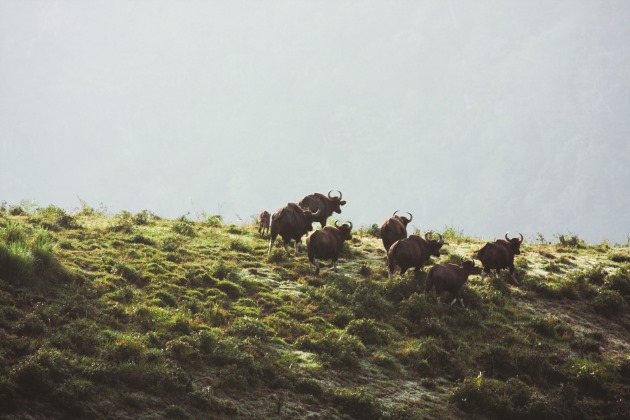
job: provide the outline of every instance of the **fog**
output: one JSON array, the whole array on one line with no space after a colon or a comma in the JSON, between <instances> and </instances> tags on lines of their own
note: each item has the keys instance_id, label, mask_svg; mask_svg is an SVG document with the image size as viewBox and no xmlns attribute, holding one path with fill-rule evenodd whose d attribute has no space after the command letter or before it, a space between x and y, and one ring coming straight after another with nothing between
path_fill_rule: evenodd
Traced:
<instances>
[{"instance_id":1,"label":"fog","mask_svg":"<svg viewBox=\"0 0 630 420\"><path fill-rule=\"evenodd\" d=\"M422 231L453 227L467 235L488 239L521 231L532 242L541 234L550 241L557 234L576 234L590 242L627 243L630 226L630 2L624 1L225 1L0 1L0 201L34 200L41 206L53 204L71 211L86 202L94 207L105 206L110 213L148 209L164 217L220 215L229 223L248 222L263 209L272 211L311 192L341 191L347 203L339 217L359 225L380 224L397 209L414 213L413 227Z\"/></svg>"}]
</instances>

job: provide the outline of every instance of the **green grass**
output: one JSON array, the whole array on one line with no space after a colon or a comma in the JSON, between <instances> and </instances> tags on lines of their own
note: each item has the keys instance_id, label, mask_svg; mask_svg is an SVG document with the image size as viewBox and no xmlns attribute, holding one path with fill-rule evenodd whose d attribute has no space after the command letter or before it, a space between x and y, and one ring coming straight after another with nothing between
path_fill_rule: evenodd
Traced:
<instances>
[{"instance_id":1,"label":"green grass","mask_svg":"<svg viewBox=\"0 0 630 420\"><path fill-rule=\"evenodd\" d=\"M325 268L319 277L310 275L306 255L287 256L280 247L267 256L267 240L259 238L255 225L225 225L220 216L205 216L197 222L184 216L174 220L161 219L146 209L134 215L124 210L111 217L84 204L79 212L70 214L54 206L38 210L28 204L0 207L0 417L92 418L103 417L207 418L209 412L218 418L466 418L523 418L622 417L630 407L630 311L629 248L602 243L591 247L574 235L556 244L524 244L515 264L522 287L507 285L507 273L481 283L479 276L472 276L462 290L467 309L424 298L425 270L388 279L377 226L357 229L341 256L337 273ZM439 261L457 263L470 256L486 241L469 237L451 226L442 232L447 244Z\"/></svg>"}]
</instances>

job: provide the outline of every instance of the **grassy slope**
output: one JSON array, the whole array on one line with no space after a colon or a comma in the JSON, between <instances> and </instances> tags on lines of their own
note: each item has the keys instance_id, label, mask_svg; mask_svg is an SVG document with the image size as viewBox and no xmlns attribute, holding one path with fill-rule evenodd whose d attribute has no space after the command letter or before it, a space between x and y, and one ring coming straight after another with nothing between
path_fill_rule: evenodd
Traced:
<instances>
[{"instance_id":1,"label":"grassy slope","mask_svg":"<svg viewBox=\"0 0 630 420\"><path fill-rule=\"evenodd\" d=\"M266 418L459 418L472 414L495 418L621 417L630 410L630 281L628 248L525 244L516 261L521 288L508 287L505 279L481 280L473 275L463 293L468 309L423 300L424 273L387 279L381 242L366 231L356 233L344 252L337 274L323 268L321 277L310 276L305 255L286 257L279 246L267 257L267 241L258 237L253 226L222 226L217 218L202 222L157 219L149 212L105 217L89 208L74 216L52 207L27 214L18 210L0 212L0 415L16 418L62 417L171 418ZM459 256L470 256L483 243L449 233L440 262L459 261Z\"/></svg>"}]
</instances>

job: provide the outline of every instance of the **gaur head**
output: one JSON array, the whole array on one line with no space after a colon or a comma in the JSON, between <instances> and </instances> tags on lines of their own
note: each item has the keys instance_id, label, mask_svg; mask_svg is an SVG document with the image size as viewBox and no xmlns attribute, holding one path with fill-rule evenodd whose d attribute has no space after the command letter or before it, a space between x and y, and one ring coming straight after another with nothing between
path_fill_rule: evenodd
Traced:
<instances>
[{"instance_id":1,"label":"gaur head","mask_svg":"<svg viewBox=\"0 0 630 420\"><path fill-rule=\"evenodd\" d=\"M353 226L351 222L347 222L341 225L338 224L338 221L335 221L334 226L338 229L342 236L343 240L350 240L352 239L351 232Z\"/></svg>"},{"instance_id":2,"label":"gaur head","mask_svg":"<svg viewBox=\"0 0 630 420\"><path fill-rule=\"evenodd\" d=\"M342 200L342 193L338 190L337 189L338 196L331 196L331 194L333 190L330 190L328 194L328 198L331 200L332 204L332 210L337 213L341 213L341 206L346 204L346 200Z\"/></svg>"},{"instance_id":3,"label":"gaur head","mask_svg":"<svg viewBox=\"0 0 630 420\"><path fill-rule=\"evenodd\" d=\"M407 212L407 213L409 216L409 218L403 216L399 216L397 217L401 220L405 227L412 221L413 217L411 213ZM398 210L393 213L392 217L395 217L399 210Z\"/></svg>"},{"instance_id":4,"label":"gaur head","mask_svg":"<svg viewBox=\"0 0 630 420\"><path fill-rule=\"evenodd\" d=\"M312 231L313 229L312 224L319 215L321 213L321 209L319 209L315 212L314 213L307 209L302 208L303 214L307 225L306 228L307 231Z\"/></svg>"},{"instance_id":5,"label":"gaur head","mask_svg":"<svg viewBox=\"0 0 630 420\"><path fill-rule=\"evenodd\" d=\"M468 275L474 275L481 274L482 269L480 268L482 267L476 267L475 264L474 260L470 259L471 260L464 260L462 257L461 261L462 267Z\"/></svg>"},{"instance_id":6,"label":"gaur head","mask_svg":"<svg viewBox=\"0 0 630 420\"><path fill-rule=\"evenodd\" d=\"M430 245L431 255L436 257L440 257L440 250L444 243L443 237L439 233L437 234L439 238L438 240L434 239L432 239L433 237L433 232L427 232L425 235L425 239Z\"/></svg>"},{"instance_id":7,"label":"gaur head","mask_svg":"<svg viewBox=\"0 0 630 420\"><path fill-rule=\"evenodd\" d=\"M523 238L522 234L519 233L520 239L518 238L514 238L510 239L508 236L508 233L505 234L505 238L510 244L510 246L512 250L515 255L519 255L520 253L520 246L523 242Z\"/></svg>"}]
</instances>

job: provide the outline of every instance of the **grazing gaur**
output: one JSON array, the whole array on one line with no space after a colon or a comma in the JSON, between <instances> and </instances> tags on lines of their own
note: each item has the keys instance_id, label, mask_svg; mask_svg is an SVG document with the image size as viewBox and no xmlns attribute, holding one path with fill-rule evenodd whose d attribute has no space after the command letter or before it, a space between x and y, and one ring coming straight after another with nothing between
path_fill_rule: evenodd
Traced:
<instances>
[{"instance_id":1,"label":"grazing gaur","mask_svg":"<svg viewBox=\"0 0 630 420\"><path fill-rule=\"evenodd\" d=\"M478 274L482 271L480 267L475 267L474 259L465 261L462 258L462 267L452 263L442 264L436 264L429 270L425 290L425 299L427 299L430 291L435 285L438 303L440 300L440 295L443 291L447 291L454 295L455 297L451 305L458 300L463 307L465 308L461 294L461 290L463 285L471 274Z\"/></svg>"},{"instance_id":2,"label":"grazing gaur","mask_svg":"<svg viewBox=\"0 0 630 420\"><path fill-rule=\"evenodd\" d=\"M407 213L409 218L397 215L398 210L393 213L392 217L386 220L380 228L380 233L382 241L386 251L388 251L392 244L398 240L407 238L407 233L406 226L412 221L413 217L411 213Z\"/></svg>"},{"instance_id":3,"label":"grazing gaur","mask_svg":"<svg viewBox=\"0 0 630 420\"><path fill-rule=\"evenodd\" d=\"M288 245L291 239L295 240L295 254L298 255L298 246L301 242L301 237L307 233L313 230L312 225L315 219L321 213L320 209L314 212L302 208L294 203L289 203L284 207L279 209L271 216L270 237L270 241L268 254L270 254L276 238L279 234L282 237L287 254L289 254Z\"/></svg>"},{"instance_id":4,"label":"grazing gaur","mask_svg":"<svg viewBox=\"0 0 630 420\"><path fill-rule=\"evenodd\" d=\"M264 235L269 233L270 222L270 218L271 216L269 212L265 210L260 213L260 214L257 221L258 225L258 232L260 237L264 236Z\"/></svg>"},{"instance_id":5,"label":"grazing gaur","mask_svg":"<svg viewBox=\"0 0 630 420\"><path fill-rule=\"evenodd\" d=\"M322 227L326 226L326 222L333 212L341 214L341 206L346 204L345 200L342 201L342 193L337 190L340 196L331 196L332 190L326 196L320 193L315 193L304 197L298 202L299 206L305 209L309 209L311 212L320 211L319 216L314 220L320 223Z\"/></svg>"},{"instance_id":6,"label":"grazing gaur","mask_svg":"<svg viewBox=\"0 0 630 420\"><path fill-rule=\"evenodd\" d=\"M320 264L317 260L329 259L332 260L333 268L336 270L337 261L343 248L344 241L352 239L351 232L353 226L351 222L344 223L343 225L338 225L338 221L335 221L335 226L326 226L320 230L315 231L307 237L306 242L308 251L309 269L312 273L312 265L316 268L315 274L319 274L320 268Z\"/></svg>"},{"instance_id":7,"label":"grazing gaur","mask_svg":"<svg viewBox=\"0 0 630 420\"><path fill-rule=\"evenodd\" d=\"M523 236L519 233L520 238L512 238L511 240L506 232L505 239L498 239L493 242L486 243L482 248L477 251L476 256L482 263L483 267L482 275L482 282L486 276L491 274L493 268L497 274L502 269L509 268L512 282L516 285L520 285L514 275L515 268L514 265L514 256L520 254L520 246L523 241Z\"/></svg>"},{"instance_id":8,"label":"grazing gaur","mask_svg":"<svg viewBox=\"0 0 630 420\"><path fill-rule=\"evenodd\" d=\"M438 234L440 240L432 239L433 236L431 232L427 232L424 238L417 235L411 235L407 238L396 241L388 250L387 263L390 280L393 276L395 271L399 268L402 276L408 268L413 268L417 271L423 267L425 263L429 261L431 256L440 257L440 250L444 243L442 236Z\"/></svg>"}]
</instances>

